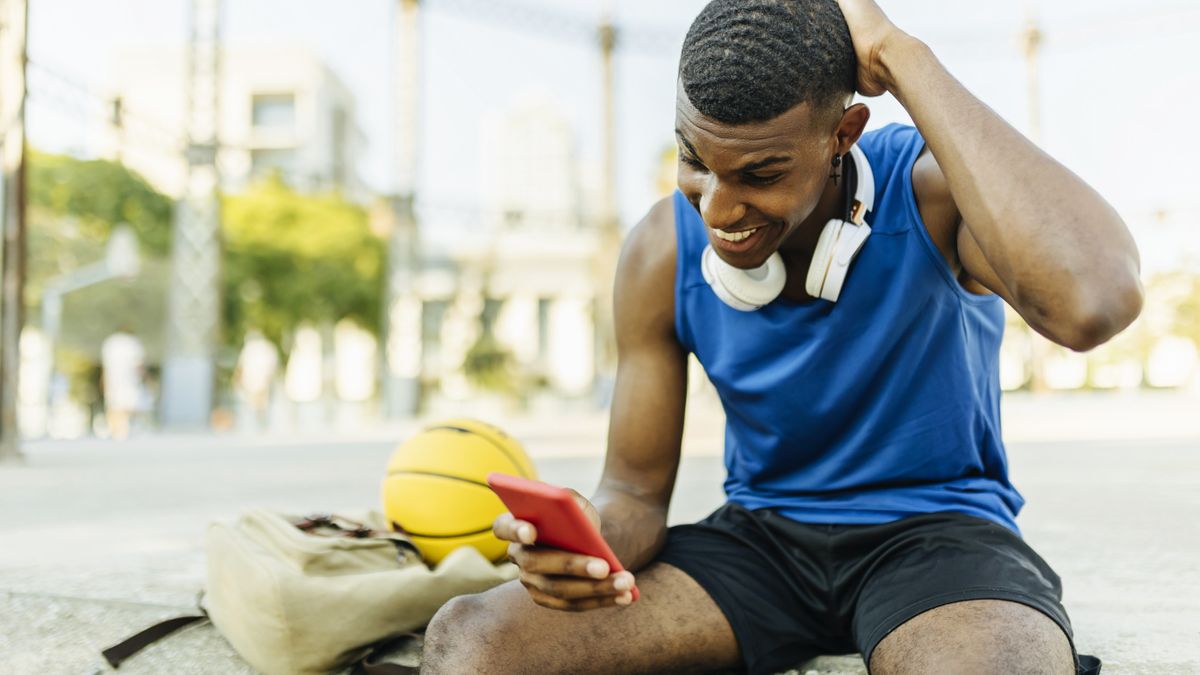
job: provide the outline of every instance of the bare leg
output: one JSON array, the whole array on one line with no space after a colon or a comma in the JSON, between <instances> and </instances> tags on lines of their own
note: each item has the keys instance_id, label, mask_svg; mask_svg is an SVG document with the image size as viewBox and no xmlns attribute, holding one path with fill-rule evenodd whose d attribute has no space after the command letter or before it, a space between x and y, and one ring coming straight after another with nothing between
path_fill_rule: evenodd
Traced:
<instances>
[{"instance_id":1,"label":"bare leg","mask_svg":"<svg viewBox=\"0 0 1200 675\"><path fill-rule=\"evenodd\" d=\"M123 409L107 410L106 415L109 425L109 430L112 438L119 440L123 440L129 437L131 411Z\"/></svg>"},{"instance_id":2,"label":"bare leg","mask_svg":"<svg viewBox=\"0 0 1200 675\"><path fill-rule=\"evenodd\" d=\"M426 633L422 673L537 673L581 673L691 672L720 671L741 664L735 636L720 609L691 577L670 565L655 563L636 575L642 598L629 607L602 609L576 613L547 609L536 605L519 582L510 582L482 594L457 598L437 613Z\"/></svg>"},{"instance_id":3,"label":"bare leg","mask_svg":"<svg viewBox=\"0 0 1200 675\"><path fill-rule=\"evenodd\" d=\"M1075 673L1070 645L1064 632L1053 620L1037 610L1019 603L1000 600L971 600L944 605L918 615L903 624L882 640L871 655L870 671L874 675L927 675L969 673L976 675L1019 673L1026 675L1071 675Z\"/></svg>"}]
</instances>

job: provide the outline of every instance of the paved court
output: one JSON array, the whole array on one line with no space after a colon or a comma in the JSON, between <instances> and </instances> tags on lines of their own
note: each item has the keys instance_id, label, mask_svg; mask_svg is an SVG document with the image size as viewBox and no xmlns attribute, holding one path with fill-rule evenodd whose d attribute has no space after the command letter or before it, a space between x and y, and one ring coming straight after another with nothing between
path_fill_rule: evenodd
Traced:
<instances>
[{"instance_id":1,"label":"paved court","mask_svg":"<svg viewBox=\"0 0 1200 675\"><path fill-rule=\"evenodd\" d=\"M372 507L382 469L393 444L410 426L348 434L284 438L158 436L120 444L96 441L31 443L26 467L0 467L0 673L107 673L98 649L154 621L190 608L203 580L202 532L210 520L229 518L253 504L303 512ZM1011 474L1029 502L1019 521L1028 539L1061 574L1080 650L1103 657L1106 673L1200 673L1200 412L1198 405L1189 420L1179 414L1185 404L1159 402L1145 417L1176 411L1139 433L1137 405L1102 399L1087 405L1051 400L1041 414L1046 433L1025 429L1010 443ZM546 480L590 492L600 472L604 419L597 416L572 419L511 421L510 430L525 441ZM671 514L672 522L694 521L721 503L720 418L693 416ZM251 673L212 629L189 630L129 661L121 673ZM853 658L815 664L820 673L863 672ZM1005 423L1038 424L1037 406L1008 410ZM1071 425L1080 439L1069 439Z\"/></svg>"}]
</instances>

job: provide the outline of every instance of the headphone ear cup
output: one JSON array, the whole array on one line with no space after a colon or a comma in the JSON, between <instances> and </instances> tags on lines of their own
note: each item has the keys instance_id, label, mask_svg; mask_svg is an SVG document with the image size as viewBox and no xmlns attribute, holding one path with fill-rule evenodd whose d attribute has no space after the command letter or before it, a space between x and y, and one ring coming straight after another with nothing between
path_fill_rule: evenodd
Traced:
<instances>
[{"instance_id":1,"label":"headphone ear cup","mask_svg":"<svg viewBox=\"0 0 1200 675\"><path fill-rule=\"evenodd\" d=\"M837 301L846 278L851 264L865 243L872 230L866 223L860 225L850 222L845 222L839 234L838 239L830 254L830 266L826 273L821 297L832 302Z\"/></svg>"},{"instance_id":2,"label":"headphone ear cup","mask_svg":"<svg viewBox=\"0 0 1200 675\"><path fill-rule=\"evenodd\" d=\"M701 265L703 277L720 300L727 305L739 311L753 311L758 307L742 302L732 295L724 285L720 277L715 269L716 265L723 264L709 246L703 253Z\"/></svg>"},{"instance_id":3,"label":"headphone ear cup","mask_svg":"<svg viewBox=\"0 0 1200 675\"><path fill-rule=\"evenodd\" d=\"M706 281L721 300L731 307L740 311L754 311L776 299L782 291L786 281L786 272L781 256L777 253L773 253L762 267L749 271L736 268L722 261L710 245L702 255L702 272Z\"/></svg>"},{"instance_id":4,"label":"headphone ear cup","mask_svg":"<svg viewBox=\"0 0 1200 675\"><path fill-rule=\"evenodd\" d=\"M823 229L818 239L806 278L806 291L812 298L821 298L826 276L833 261L837 241L845 222L839 219L831 219Z\"/></svg>"}]
</instances>

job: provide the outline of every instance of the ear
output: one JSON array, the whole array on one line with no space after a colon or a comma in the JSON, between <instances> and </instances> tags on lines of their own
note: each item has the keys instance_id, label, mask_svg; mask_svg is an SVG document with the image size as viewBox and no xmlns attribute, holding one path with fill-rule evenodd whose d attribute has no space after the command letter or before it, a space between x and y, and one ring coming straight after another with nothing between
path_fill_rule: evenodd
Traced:
<instances>
[{"instance_id":1,"label":"ear","mask_svg":"<svg viewBox=\"0 0 1200 675\"><path fill-rule=\"evenodd\" d=\"M863 133L870 116L869 108L863 103L855 103L845 110L834 131L837 145L836 154L841 155L846 154Z\"/></svg>"}]
</instances>

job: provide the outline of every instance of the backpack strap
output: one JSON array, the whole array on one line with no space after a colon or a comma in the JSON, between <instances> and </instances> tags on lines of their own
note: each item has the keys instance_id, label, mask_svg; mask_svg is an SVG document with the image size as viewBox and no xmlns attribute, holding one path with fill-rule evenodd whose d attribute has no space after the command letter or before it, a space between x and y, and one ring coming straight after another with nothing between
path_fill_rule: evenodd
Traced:
<instances>
[{"instance_id":1,"label":"backpack strap","mask_svg":"<svg viewBox=\"0 0 1200 675\"><path fill-rule=\"evenodd\" d=\"M389 639L374 646L369 654L354 666L353 675L417 675L420 671L419 666L409 666L380 660L383 654L389 653L408 641L423 641L423 634L418 632L411 632Z\"/></svg>"},{"instance_id":2,"label":"backpack strap","mask_svg":"<svg viewBox=\"0 0 1200 675\"><path fill-rule=\"evenodd\" d=\"M183 628L209 619L207 614L175 617L156 623L119 643L104 650L102 654L108 663L116 670L122 663L142 650ZM423 634L414 632L401 635L376 645L369 654L354 666L354 675L418 675L420 671L419 666L409 666L380 660L381 656L396 649L407 641L423 639Z\"/></svg>"},{"instance_id":3,"label":"backpack strap","mask_svg":"<svg viewBox=\"0 0 1200 675\"><path fill-rule=\"evenodd\" d=\"M155 624L113 646L103 650L102 654L107 661L114 669L119 667L123 662L143 649L182 628L208 619L207 614L174 617Z\"/></svg>"}]
</instances>

